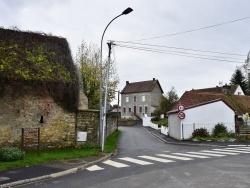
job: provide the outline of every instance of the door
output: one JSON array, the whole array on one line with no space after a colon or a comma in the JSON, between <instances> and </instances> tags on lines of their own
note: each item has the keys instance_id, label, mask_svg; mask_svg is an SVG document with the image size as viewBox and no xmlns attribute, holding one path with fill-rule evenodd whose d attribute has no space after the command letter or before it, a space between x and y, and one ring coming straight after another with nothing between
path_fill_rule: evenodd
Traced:
<instances>
[{"instance_id":1,"label":"door","mask_svg":"<svg viewBox=\"0 0 250 188\"><path fill-rule=\"evenodd\" d=\"M134 116L136 113L136 106L134 106Z\"/></svg>"}]
</instances>

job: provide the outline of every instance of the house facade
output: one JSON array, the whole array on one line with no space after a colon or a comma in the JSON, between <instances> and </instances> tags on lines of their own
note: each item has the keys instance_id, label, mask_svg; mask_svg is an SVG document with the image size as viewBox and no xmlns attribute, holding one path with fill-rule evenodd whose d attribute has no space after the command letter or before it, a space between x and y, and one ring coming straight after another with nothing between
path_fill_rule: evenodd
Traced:
<instances>
[{"instance_id":1,"label":"house facade","mask_svg":"<svg viewBox=\"0 0 250 188\"><path fill-rule=\"evenodd\" d=\"M146 115L150 117L153 112L158 108L163 91L159 82L157 79L153 78L152 80L146 81L137 82L129 83L127 80L126 85L124 88L121 92L121 117L126 119L128 118L132 118L136 119L138 117L140 118Z\"/></svg>"},{"instance_id":2,"label":"house facade","mask_svg":"<svg viewBox=\"0 0 250 188\"><path fill-rule=\"evenodd\" d=\"M243 90L238 86L233 89L234 91L230 90L228 87L226 91L221 88L206 89L186 91L168 114L168 118L169 134L172 137L180 140L185 139L189 139L192 135L193 131L198 128L205 128L211 133L215 125L219 123L223 123L227 127L228 131L235 132L236 121L235 121L237 117L250 112L250 96L246 96L242 94L238 94ZM180 118L178 109L178 105L181 105L185 107L183 113L185 114L184 118ZM228 92L231 91L231 93Z\"/></svg>"},{"instance_id":3,"label":"house facade","mask_svg":"<svg viewBox=\"0 0 250 188\"><path fill-rule=\"evenodd\" d=\"M185 115L185 119L180 119L178 116L178 110L175 110L168 112L169 135L170 136L179 140L185 139L189 139L191 137L194 130L200 128L206 128L210 134L211 134L215 125L219 123L223 123L227 128L227 130L231 132L235 132L235 128L234 111L225 101L219 99L196 105L186 107L184 111Z\"/></svg>"}]
</instances>

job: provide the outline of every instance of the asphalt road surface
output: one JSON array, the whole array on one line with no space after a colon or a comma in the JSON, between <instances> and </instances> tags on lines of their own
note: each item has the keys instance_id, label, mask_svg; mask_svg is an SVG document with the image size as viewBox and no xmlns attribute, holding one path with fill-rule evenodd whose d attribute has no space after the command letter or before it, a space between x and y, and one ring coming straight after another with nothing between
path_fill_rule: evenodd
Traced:
<instances>
[{"instance_id":1,"label":"asphalt road surface","mask_svg":"<svg viewBox=\"0 0 250 188\"><path fill-rule=\"evenodd\" d=\"M136 187L147 188L219 188L250 188L250 147L230 147L224 148L204 147L200 147L166 144L161 142L154 137L149 133L140 125L129 127L118 127L121 131L121 135L119 139L119 152L117 156L76 173L44 181L22 186L21 187L32 188L36 187L71 188L132 188Z\"/></svg>"}]
</instances>

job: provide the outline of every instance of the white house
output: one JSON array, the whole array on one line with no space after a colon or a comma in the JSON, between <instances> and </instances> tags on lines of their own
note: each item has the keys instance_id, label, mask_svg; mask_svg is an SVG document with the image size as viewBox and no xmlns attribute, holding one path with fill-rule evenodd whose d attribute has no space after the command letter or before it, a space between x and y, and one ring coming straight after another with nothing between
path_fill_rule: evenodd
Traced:
<instances>
[{"instance_id":1,"label":"white house","mask_svg":"<svg viewBox=\"0 0 250 188\"><path fill-rule=\"evenodd\" d=\"M205 128L211 133L215 125L219 123L223 123L227 128L230 131L234 132L235 130L234 116L235 112L225 101L221 99L216 99L218 100L214 100L196 105L186 107L183 113L185 114L185 118L181 120L178 116L178 110L173 110L168 113L169 136L179 140L185 139L189 139L191 137L194 130L200 128Z\"/></svg>"},{"instance_id":2,"label":"white house","mask_svg":"<svg viewBox=\"0 0 250 188\"><path fill-rule=\"evenodd\" d=\"M250 113L250 96L245 96L240 86L236 85L231 86L225 85L226 86L218 87L201 89L186 91L168 114L169 135L174 138L179 139L189 139L191 136L193 131L198 128L205 128L211 133L215 125L219 123L223 123L227 127L228 131L235 132L236 124L236 119L243 116L243 114ZM178 118L178 105L181 105L185 107L184 113L186 118L182 119Z\"/></svg>"}]
</instances>

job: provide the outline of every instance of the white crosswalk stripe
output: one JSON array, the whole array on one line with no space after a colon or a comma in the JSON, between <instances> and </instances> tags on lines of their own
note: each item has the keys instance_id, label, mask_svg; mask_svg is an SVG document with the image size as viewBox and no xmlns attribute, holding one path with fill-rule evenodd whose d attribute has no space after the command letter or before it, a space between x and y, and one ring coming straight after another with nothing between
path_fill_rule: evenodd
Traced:
<instances>
[{"instance_id":1,"label":"white crosswalk stripe","mask_svg":"<svg viewBox=\"0 0 250 188\"><path fill-rule=\"evenodd\" d=\"M147 160L165 163L176 162L176 160L184 160L182 161L194 160L194 158L200 158L202 159L214 157L223 157L227 155L238 155L242 153L250 153L250 147L228 147L226 148L218 148L210 150L202 150L195 152L175 153L167 153L166 155L166 152L170 152L168 151L161 151L165 153L164 154L154 154L158 157L145 155L141 156L137 156L137 157L145 159L147 159L145 160L136 159L136 158L127 157L117 158L120 160L124 160L122 161L141 165L150 165L155 163L149 162ZM111 160L107 160L101 163L118 168L129 167L130 165L118 162ZM103 170L106 168L95 165L91 166L85 170L92 171L96 171ZM171 159L166 159L166 158L170 158ZM169 160L172 159L174 160Z\"/></svg>"},{"instance_id":2,"label":"white crosswalk stripe","mask_svg":"<svg viewBox=\"0 0 250 188\"><path fill-rule=\"evenodd\" d=\"M192 158L182 157L170 155L162 154L155 154L158 156L163 157L176 159L183 160L194 160Z\"/></svg>"},{"instance_id":3,"label":"white crosswalk stripe","mask_svg":"<svg viewBox=\"0 0 250 188\"><path fill-rule=\"evenodd\" d=\"M174 162L175 162L175 161L164 159L150 156L138 156L138 157L151 160L165 163Z\"/></svg>"},{"instance_id":4,"label":"white crosswalk stripe","mask_svg":"<svg viewBox=\"0 0 250 188\"><path fill-rule=\"evenodd\" d=\"M247 145L227 145L230 147L240 147L245 146Z\"/></svg>"},{"instance_id":5,"label":"white crosswalk stripe","mask_svg":"<svg viewBox=\"0 0 250 188\"><path fill-rule=\"evenodd\" d=\"M229 150L233 150L246 151L250 151L250 147L249 149L245 148L225 148Z\"/></svg>"},{"instance_id":6,"label":"white crosswalk stripe","mask_svg":"<svg viewBox=\"0 0 250 188\"><path fill-rule=\"evenodd\" d=\"M147 162L142 160L134 159L129 157L125 157L123 158L119 158L119 159L134 163L141 165L149 165L154 163Z\"/></svg>"},{"instance_id":7,"label":"white crosswalk stripe","mask_svg":"<svg viewBox=\"0 0 250 188\"><path fill-rule=\"evenodd\" d=\"M96 165L94 165L86 169L89 171L94 171L103 170L105 168L102 168Z\"/></svg>"},{"instance_id":8,"label":"white crosswalk stripe","mask_svg":"<svg viewBox=\"0 0 250 188\"><path fill-rule=\"evenodd\" d=\"M237 150L239 151L235 150L232 150L228 149L230 150L226 149L214 149L214 150L218 151L222 151L225 152L223 151L227 152L240 153L250 153L250 151L241 151Z\"/></svg>"},{"instance_id":9,"label":"white crosswalk stripe","mask_svg":"<svg viewBox=\"0 0 250 188\"><path fill-rule=\"evenodd\" d=\"M200 158L211 158L207 156L195 155L190 154L186 153L173 153L171 154L185 156L189 157Z\"/></svg>"},{"instance_id":10,"label":"white crosswalk stripe","mask_svg":"<svg viewBox=\"0 0 250 188\"><path fill-rule=\"evenodd\" d=\"M106 160L108 161L104 161L103 163L114 167L121 168L125 167L129 167L130 166L122 163L121 163L110 160Z\"/></svg>"},{"instance_id":11,"label":"white crosswalk stripe","mask_svg":"<svg viewBox=\"0 0 250 188\"><path fill-rule=\"evenodd\" d=\"M209 153L195 152L187 152L187 153L201 155L209 156L222 157L226 155L216 154Z\"/></svg>"},{"instance_id":12,"label":"white crosswalk stripe","mask_svg":"<svg viewBox=\"0 0 250 188\"><path fill-rule=\"evenodd\" d=\"M221 154L228 155L238 155L238 153L225 152L221 151L207 150L203 150L200 152L213 153Z\"/></svg>"}]
</instances>

